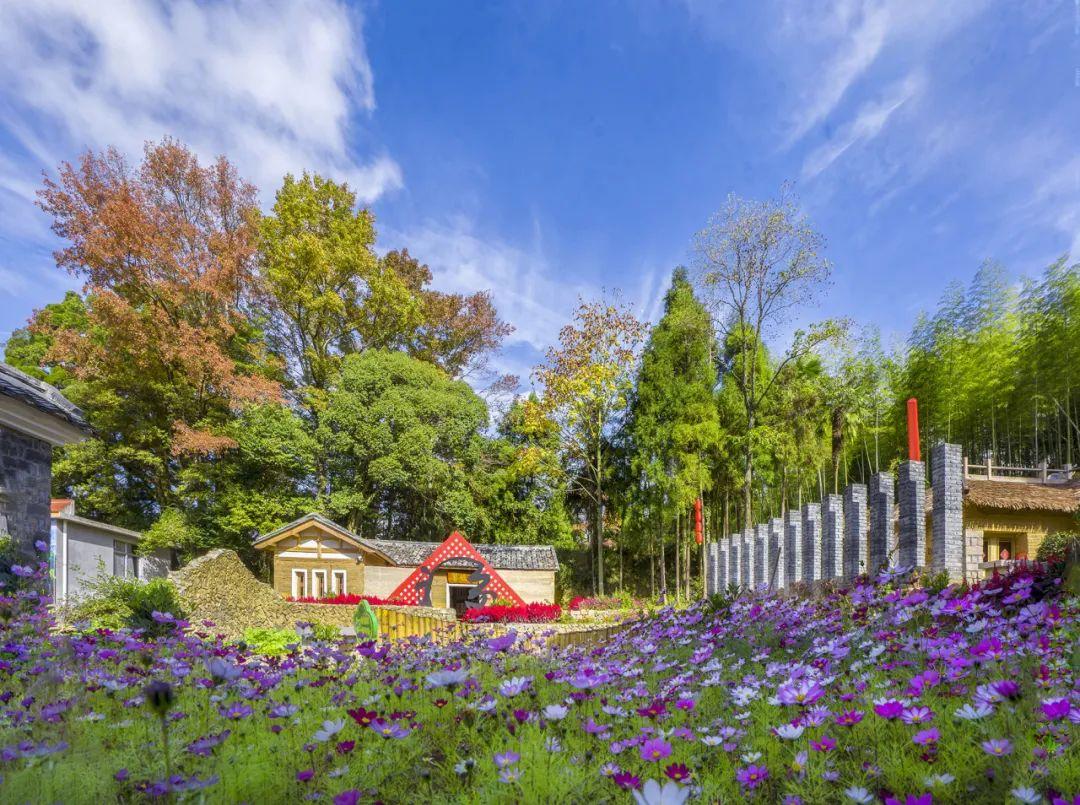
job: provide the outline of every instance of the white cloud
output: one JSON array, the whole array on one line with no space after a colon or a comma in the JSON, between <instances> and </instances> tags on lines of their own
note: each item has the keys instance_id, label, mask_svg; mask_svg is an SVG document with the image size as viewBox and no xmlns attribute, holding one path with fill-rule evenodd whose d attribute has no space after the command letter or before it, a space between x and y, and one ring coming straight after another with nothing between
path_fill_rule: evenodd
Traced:
<instances>
[{"instance_id":1,"label":"white cloud","mask_svg":"<svg viewBox=\"0 0 1080 805\"><path fill-rule=\"evenodd\" d=\"M457 216L443 221L429 221L408 231L384 231L385 243L409 248L410 254L429 266L433 274L433 286L446 292L469 293L487 289L492 295L500 317L514 326L516 330L505 340L503 352L493 360L493 368L499 372L517 375L527 387L531 371L551 345L556 343L560 329L570 321L580 299L594 299L618 292L622 300L631 303L636 314L651 321L657 317L667 278L658 269L644 267L638 272L624 274L621 288L599 286L587 280L570 278L581 275L570 266L554 266L542 252L541 239L537 234L532 248L524 249L499 239L480 235L469 217ZM534 220L534 232L539 232L539 224Z\"/></svg>"},{"instance_id":2,"label":"white cloud","mask_svg":"<svg viewBox=\"0 0 1080 805\"><path fill-rule=\"evenodd\" d=\"M841 128L823 144L808 154L803 163L801 174L804 180L813 178L822 172L854 145L872 140L877 137L891 117L899 108L920 92L924 84L921 75L914 73L901 82L890 87L878 98L861 106L854 118Z\"/></svg>"},{"instance_id":3,"label":"white cloud","mask_svg":"<svg viewBox=\"0 0 1080 805\"><path fill-rule=\"evenodd\" d=\"M166 4L145 0L117 0L103 4L74 0L10 0L0 5L0 124L25 152L23 176L10 177L11 164L2 165L5 186L26 180L85 149L113 145L136 157L145 141L173 134L207 158L226 153L267 196L276 189L284 172L313 169L348 178L365 203L403 184L399 166L385 153L360 161L350 146L350 133L375 107L374 81L362 38L362 17L335 0L195 2L188 0Z\"/></svg>"}]
</instances>

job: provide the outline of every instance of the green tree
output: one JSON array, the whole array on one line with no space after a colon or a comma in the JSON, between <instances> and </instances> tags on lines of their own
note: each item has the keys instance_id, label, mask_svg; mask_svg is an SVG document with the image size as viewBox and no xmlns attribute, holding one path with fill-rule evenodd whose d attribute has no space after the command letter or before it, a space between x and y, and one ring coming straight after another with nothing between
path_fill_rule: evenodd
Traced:
<instances>
[{"instance_id":1,"label":"green tree","mask_svg":"<svg viewBox=\"0 0 1080 805\"><path fill-rule=\"evenodd\" d=\"M559 333L559 345L548 350L546 363L535 370L534 377L543 386L543 396L527 410L532 421L554 421L560 434L560 446L571 482L588 500L592 509L592 549L596 558L594 590L600 595L604 595L604 482L608 471L607 456L612 433L622 423L633 382L636 348L645 329L628 308L604 301L581 303L575 314L574 323L564 327Z\"/></svg>"},{"instance_id":2,"label":"green tree","mask_svg":"<svg viewBox=\"0 0 1080 805\"><path fill-rule=\"evenodd\" d=\"M631 412L630 436L641 493L661 507L661 523L674 515L677 535L680 517L689 525L688 513L695 500L712 487L712 463L721 439L718 411L713 396L717 381L714 332L708 313L695 296L684 269L676 269L665 298L663 315L651 332L642 355ZM682 575L689 596L689 563L684 561ZM678 547L676 542L676 580L680 578ZM661 585L665 585L666 573L661 562ZM659 542L663 548L665 530L661 528Z\"/></svg>"}]
</instances>

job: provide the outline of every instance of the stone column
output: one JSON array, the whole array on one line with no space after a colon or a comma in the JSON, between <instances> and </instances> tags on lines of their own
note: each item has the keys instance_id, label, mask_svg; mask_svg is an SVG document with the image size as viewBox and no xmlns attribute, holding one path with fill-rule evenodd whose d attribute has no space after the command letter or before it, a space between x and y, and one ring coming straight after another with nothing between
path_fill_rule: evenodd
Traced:
<instances>
[{"instance_id":1,"label":"stone column","mask_svg":"<svg viewBox=\"0 0 1080 805\"><path fill-rule=\"evenodd\" d=\"M740 574L741 568L741 561L740 557L741 547L741 536L738 532L730 536L728 560L728 583L738 586L741 582Z\"/></svg>"},{"instance_id":2,"label":"stone column","mask_svg":"<svg viewBox=\"0 0 1080 805\"><path fill-rule=\"evenodd\" d=\"M745 528L742 533L742 538L740 560L740 582L743 587L747 589L753 589L754 585L754 578L753 574L754 566L754 532L753 528Z\"/></svg>"},{"instance_id":3,"label":"stone column","mask_svg":"<svg viewBox=\"0 0 1080 805\"><path fill-rule=\"evenodd\" d=\"M961 581L964 574L963 486L963 473L961 449L959 445L940 443L931 448L933 500L931 555L931 566L934 571L948 571L950 580Z\"/></svg>"},{"instance_id":4,"label":"stone column","mask_svg":"<svg viewBox=\"0 0 1080 805\"><path fill-rule=\"evenodd\" d=\"M925 567L926 542L925 525L925 463L908 460L900 464L897 483L897 497L899 512L899 553L898 564L903 567Z\"/></svg>"},{"instance_id":5,"label":"stone column","mask_svg":"<svg viewBox=\"0 0 1080 805\"><path fill-rule=\"evenodd\" d=\"M822 577L822 537L821 528L822 508L820 503L812 503L804 505L802 512L802 577L805 582L819 581Z\"/></svg>"},{"instance_id":6,"label":"stone column","mask_svg":"<svg viewBox=\"0 0 1080 805\"><path fill-rule=\"evenodd\" d=\"M770 559L767 571L767 582L771 584L773 589L783 589L785 585L785 553L783 549L784 537L784 528L783 521L780 517L770 520L769 527L769 555Z\"/></svg>"},{"instance_id":7,"label":"stone column","mask_svg":"<svg viewBox=\"0 0 1080 805\"><path fill-rule=\"evenodd\" d=\"M843 511L843 497L837 494L828 494L822 506L822 579L834 579L842 576L842 555L844 524Z\"/></svg>"},{"instance_id":8,"label":"stone column","mask_svg":"<svg viewBox=\"0 0 1080 805\"><path fill-rule=\"evenodd\" d=\"M715 558L716 548L715 543L709 542L705 548L705 558L704 567L705 571L704 588L705 597L712 595L715 591Z\"/></svg>"},{"instance_id":9,"label":"stone column","mask_svg":"<svg viewBox=\"0 0 1080 805\"><path fill-rule=\"evenodd\" d=\"M728 559L728 555L730 548L730 537L724 537L719 541L717 563L718 570L717 575L717 592L722 592L726 589L728 582L728 572L729 568Z\"/></svg>"},{"instance_id":10,"label":"stone column","mask_svg":"<svg viewBox=\"0 0 1080 805\"><path fill-rule=\"evenodd\" d=\"M877 575L883 568L895 564L895 556L890 556L893 539L894 481L890 473L882 472L872 475L869 490L870 526L868 548L868 571L872 577Z\"/></svg>"},{"instance_id":11,"label":"stone column","mask_svg":"<svg viewBox=\"0 0 1080 805\"><path fill-rule=\"evenodd\" d=\"M861 574L868 572L867 545L867 525L868 521L867 504L867 487L862 484L850 484L845 491L844 502L844 520L845 524L843 552L843 577L851 581Z\"/></svg>"},{"instance_id":12,"label":"stone column","mask_svg":"<svg viewBox=\"0 0 1080 805\"><path fill-rule=\"evenodd\" d=\"M755 528L755 570L754 575L756 588L768 585L769 559L770 561L768 524L758 524Z\"/></svg>"},{"instance_id":13,"label":"stone column","mask_svg":"<svg viewBox=\"0 0 1080 805\"><path fill-rule=\"evenodd\" d=\"M799 510L789 510L786 516L784 531L785 579L787 587L802 580L802 549L801 514Z\"/></svg>"},{"instance_id":14,"label":"stone column","mask_svg":"<svg viewBox=\"0 0 1080 805\"><path fill-rule=\"evenodd\" d=\"M970 583L984 580L984 573L981 567L984 554L984 530L975 528L965 528L964 578Z\"/></svg>"}]
</instances>

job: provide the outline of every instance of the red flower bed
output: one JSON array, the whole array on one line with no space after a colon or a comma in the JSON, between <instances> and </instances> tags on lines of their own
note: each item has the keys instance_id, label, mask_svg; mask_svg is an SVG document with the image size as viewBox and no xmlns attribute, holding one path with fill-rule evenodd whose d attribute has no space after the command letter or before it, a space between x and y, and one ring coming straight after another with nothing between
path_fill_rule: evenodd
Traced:
<instances>
[{"instance_id":1,"label":"red flower bed","mask_svg":"<svg viewBox=\"0 0 1080 805\"><path fill-rule=\"evenodd\" d=\"M485 623L543 623L555 621L561 617L562 609L558 604L536 603L531 603L523 606L517 605L496 605L467 609L462 616L462 620L470 622Z\"/></svg>"},{"instance_id":2,"label":"red flower bed","mask_svg":"<svg viewBox=\"0 0 1080 805\"><path fill-rule=\"evenodd\" d=\"M393 602L373 596L350 594L340 594L335 596L319 598L310 596L304 597L288 597L287 600L291 602L301 603L324 604L347 605L358 605L362 600L366 600L371 606L392 605Z\"/></svg>"}]
</instances>

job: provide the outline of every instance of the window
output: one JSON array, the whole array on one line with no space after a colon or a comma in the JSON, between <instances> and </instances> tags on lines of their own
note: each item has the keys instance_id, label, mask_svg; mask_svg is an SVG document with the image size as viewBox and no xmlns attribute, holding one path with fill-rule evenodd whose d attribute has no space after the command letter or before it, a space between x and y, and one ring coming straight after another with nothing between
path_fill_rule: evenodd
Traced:
<instances>
[{"instance_id":1,"label":"window","mask_svg":"<svg viewBox=\"0 0 1080 805\"><path fill-rule=\"evenodd\" d=\"M307 596L306 572L302 569L293 569L292 574L292 597L299 598Z\"/></svg>"},{"instance_id":2,"label":"window","mask_svg":"<svg viewBox=\"0 0 1080 805\"><path fill-rule=\"evenodd\" d=\"M130 543L118 540L113 540L113 575L124 578L133 578L137 576L137 559L134 554L134 546Z\"/></svg>"},{"instance_id":3,"label":"window","mask_svg":"<svg viewBox=\"0 0 1080 805\"><path fill-rule=\"evenodd\" d=\"M325 569L311 570L311 584L312 590L311 595L317 598L322 598L326 596L327 592L327 574Z\"/></svg>"},{"instance_id":4,"label":"window","mask_svg":"<svg viewBox=\"0 0 1080 805\"><path fill-rule=\"evenodd\" d=\"M345 594L347 591L347 574L345 570L336 569L332 571L333 593L337 595Z\"/></svg>"}]
</instances>

